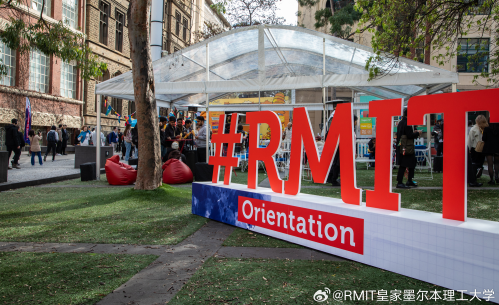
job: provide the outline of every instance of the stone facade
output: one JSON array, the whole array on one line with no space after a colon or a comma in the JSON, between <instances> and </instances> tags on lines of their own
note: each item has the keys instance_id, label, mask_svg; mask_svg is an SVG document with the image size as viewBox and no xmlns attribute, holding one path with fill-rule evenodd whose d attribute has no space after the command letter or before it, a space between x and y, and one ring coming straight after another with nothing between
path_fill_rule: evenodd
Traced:
<instances>
[{"instance_id":1,"label":"stone facade","mask_svg":"<svg viewBox=\"0 0 499 305\"><path fill-rule=\"evenodd\" d=\"M167 12L164 12L165 18L163 40L163 49L167 51L170 54L182 49L190 45L191 39L192 6L190 1L186 0L165 0L166 4ZM187 22L185 40L184 37L184 22ZM178 25L178 31L176 30Z\"/></svg>"},{"instance_id":2,"label":"stone facade","mask_svg":"<svg viewBox=\"0 0 499 305\"><path fill-rule=\"evenodd\" d=\"M98 57L100 61L106 63L108 69L100 80L92 79L85 82L85 105L83 111L85 125L96 125L96 103L95 86L97 83L119 75L131 70L130 51L130 45L128 35L128 24L126 20L126 15L130 1L122 0L88 0L86 6L86 22L87 44ZM128 110L130 101L122 100L120 109L113 109L124 118L118 122L118 117L113 113L106 116L103 107L101 109L101 123L103 132L106 134L115 126L124 128L125 124L124 116L129 114ZM108 24L107 43L100 43L100 25L101 19L100 4L103 3L108 6ZM123 30L122 34L123 40L121 51L117 49L116 42L117 30L116 32L117 22L116 18L118 14L123 14L124 18ZM107 100L110 103L117 100L109 97ZM106 97L102 97L103 104Z\"/></svg>"}]
</instances>

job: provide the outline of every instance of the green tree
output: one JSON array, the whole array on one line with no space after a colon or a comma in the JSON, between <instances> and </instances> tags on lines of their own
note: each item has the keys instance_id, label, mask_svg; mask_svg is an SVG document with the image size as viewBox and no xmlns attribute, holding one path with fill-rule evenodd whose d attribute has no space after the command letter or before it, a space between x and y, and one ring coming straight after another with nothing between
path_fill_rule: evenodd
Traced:
<instances>
[{"instance_id":1,"label":"green tree","mask_svg":"<svg viewBox=\"0 0 499 305\"><path fill-rule=\"evenodd\" d=\"M443 65L459 55L460 61L455 69L465 68L469 71L475 71L480 74L475 76L475 84L484 79L486 85L495 85L499 80L498 36L490 35L499 33L498 21L499 17L499 0L415 0L411 1L399 0L382 1L358 0L355 8L362 13L359 26L364 29L369 25L369 30L373 35L371 43L375 53L366 63L366 68L369 72L371 79L398 72L400 65L399 58L404 57L429 63L432 59ZM466 38L481 38L485 35L492 36L489 45L488 40L471 40ZM463 52L462 45L467 45L468 52Z\"/></svg>"},{"instance_id":2,"label":"green tree","mask_svg":"<svg viewBox=\"0 0 499 305\"><path fill-rule=\"evenodd\" d=\"M33 48L39 50L47 55L52 55L57 57L66 62L76 62L77 66L80 70L81 77L86 80L95 77L102 76L102 72L108 68L105 63L99 62L97 57L85 43L85 35L79 32L74 31L60 20L58 23L47 22L43 12L45 7L45 0L43 0L39 16L36 19L25 11L31 5L31 0L0 0L0 8L9 19L4 29L0 34L0 40L13 50L17 50L21 56L28 54ZM8 70L2 61L0 64L0 75L6 75Z\"/></svg>"},{"instance_id":3,"label":"green tree","mask_svg":"<svg viewBox=\"0 0 499 305\"><path fill-rule=\"evenodd\" d=\"M329 27L331 35L344 39L350 39L356 33L353 29L354 24L359 21L362 16L362 11L354 9L354 1L347 1L327 0L327 7L320 9L315 12L315 18L316 22L313 26L317 29L324 27ZM298 0L300 7L311 8L316 6L319 0ZM360 29L362 33L365 29Z\"/></svg>"}]
</instances>

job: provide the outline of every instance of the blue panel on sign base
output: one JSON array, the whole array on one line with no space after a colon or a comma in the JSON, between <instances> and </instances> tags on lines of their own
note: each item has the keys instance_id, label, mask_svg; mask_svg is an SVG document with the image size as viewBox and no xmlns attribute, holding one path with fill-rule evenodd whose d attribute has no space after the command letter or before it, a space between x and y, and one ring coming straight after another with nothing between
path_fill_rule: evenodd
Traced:
<instances>
[{"instance_id":1,"label":"blue panel on sign base","mask_svg":"<svg viewBox=\"0 0 499 305\"><path fill-rule=\"evenodd\" d=\"M256 199L265 200L270 200L270 196L256 193L246 192L239 190L221 187L211 184L206 184L192 183L192 213L200 216L236 226L246 229L250 229L255 226L240 222L237 219L238 203L238 197L243 196Z\"/></svg>"}]
</instances>

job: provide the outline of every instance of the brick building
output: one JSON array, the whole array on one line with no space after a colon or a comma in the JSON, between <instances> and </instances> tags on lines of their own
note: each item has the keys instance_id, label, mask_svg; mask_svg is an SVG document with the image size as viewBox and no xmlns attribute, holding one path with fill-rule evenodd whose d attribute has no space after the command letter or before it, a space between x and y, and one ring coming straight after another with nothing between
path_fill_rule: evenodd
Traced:
<instances>
[{"instance_id":1,"label":"brick building","mask_svg":"<svg viewBox=\"0 0 499 305\"><path fill-rule=\"evenodd\" d=\"M130 59L130 46L128 36L128 27L126 15L130 1L122 0L87 0L86 5L86 22L85 26L87 37L87 44L98 57L99 61L107 63L108 70L104 72L104 75L98 79L93 79L84 82L85 104L83 108L84 124L93 126L96 125L96 115L97 97L95 94L95 85L100 82L119 75L130 70L132 67ZM132 114L135 110L134 102L113 98L102 97L101 108L101 121L103 134L106 134L111 131L114 126L124 127L124 119L118 122L118 117L113 113L116 112L123 116ZM114 110L109 115L105 115L106 111L105 100L109 103Z\"/></svg>"},{"instance_id":2,"label":"brick building","mask_svg":"<svg viewBox=\"0 0 499 305\"><path fill-rule=\"evenodd\" d=\"M63 62L58 58L53 56L47 56L34 48L27 54L21 55L18 51L9 49L6 45L0 42L0 57L8 69L8 74L0 79L0 149L4 149L5 135L5 125L10 123L12 118L18 118L24 126L24 112L26 97L30 99L32 110L32 129L41 131L45 134L51 125L66 124L71 132L82 125L82 113L83 97L80 76L75 64ZM83 9L82 2L77 0L47 0L43 12L44 20L48 23L56 23L60 21L68 22L68 26L76 32L83 27ZM42 0L27 0L19 4L16 9L3 9L0 13L0 29L5 28L11 18L21 18L28 23L37 22L42 8Z\"/></svg>"},{"instance_id":3,"label":"brick building","mask_svg":"<svg viewBox=\"0 0 499 305\"><path fill-rule=\"evenodd\" d=\"M193 11L193 7L190 0L166 0L164 1L163 40L163 50L167 51L170 54L182 49L189 45L191 40L191 23Z\"/></svg>"}]
</instances>

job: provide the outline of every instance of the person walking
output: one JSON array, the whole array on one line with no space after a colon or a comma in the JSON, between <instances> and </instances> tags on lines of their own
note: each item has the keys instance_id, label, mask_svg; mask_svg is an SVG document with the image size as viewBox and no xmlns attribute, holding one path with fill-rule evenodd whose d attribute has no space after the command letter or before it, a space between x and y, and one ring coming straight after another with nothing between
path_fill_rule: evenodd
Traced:
<instances>
[{"instance_id":1,"label":"person walking","mask_svg":"<svg viewBox=\"0 0 499 305\"><path fill-rule=\"evenodd\" d=\"M20 147L19 151L20 151L19 157L17 163L17 164L20 168L19 162L21 154L22 149L26 146L25 145L24 135L22 131L20 126L18 124L17 129L17 134L18 140ZM12 166L14 166L14 160L11 161Z\"/></svg>"},{"instance_id":2,"label":"person walking","mask_svg":"<svg viewBox=\"0 0 499 305\"><path fill-rule=\"evenodd\" d=\"M17 128L18 120L16 119L12 119L10 124L6 126L6 137L5 144L7 148L8 154L8 161L10 158L13 151L14 153L14 159L13 166L8 165L8 169L16 168L17 169L21 169L18 163L21 152L20 144L17 132L18 132L18 126Z\"/></svg>"},{"instance_id":3,"label":"person walking","mask_svg":"<svg viewBox=\"0 0 499 305\"><path fill-rule=\"evenodd\" d=\"M468 136L468 146L470 153L472 164L470 173L468 178L470 187L478 187L483 185L482 183L478 183L476 179L480 177L483 170L483 166L485 157L480 148L477 152L477 145L482 141L483 131L488 125L486 118L482 115L478 115L475 121L476 124L472 127Z\"/></svg>"},{"instance_id":4,"label":"person walking","mask_svg":"<svg viewBox=\"0 0 499 305\"><path fill-rule=\"evenodd\" d=\"M490 177L488 184L493 185L499 182L499 123L492 123L485 127L482 138L483 142L484 142L483 153L487 161L488 168L488 172Z\"/></svg>"},{"instance_id":5,"label":"person walking","mask_svg":"<svg viewBox=\"0 0 499 305\"><path fill-rule=\"evenodd\" d=\"M198 162L202 162L205 163L207 162L206 155L207 150L206 141L208 135L207 134L205 119L203 116L198 116L197 119L197 127L199 127L199 131L195 137L195 141L197 148Z\"/></svg>"},{"instance_id":6,"label":"person walking","mask_svg":"<svg viewBox=\"0 0 499 305\"><path fill-rule=\"evenodd\" d=\"M59 124L59 125L56 131L58 135L58 139L57 146L56 154L57 156L61 156L62 146L62 124Z\"/></svg>"},{"instance_id":7,"label":"person walking","mask_svg":"<svg viewBox=\"0 0 499 305\"><path fill-rule=\"evenodd\" d=\"M132 143L131 125L127 123L124 132L124 142L126 149L125 157L125 161L127 161L129 160L131 151Z\"/></svg>"},{"instance_id":8,"label":"person walking","mask_svg":"<svg viewBox=\"0 0 499 305\"><path fill-rule=\"evenodd\" d=\"M417 184L413 182L414 172L417 162L415 151L414 139L416 139L422 134L422 130L415 131L413 125L407 125L407 108L404 108L403 117L397 127L397 161L399 168L397 178L397 188L406 189L412 187L417 187ZM408 170L408 180L406 184L403 183L403 179L407 168Z\"/></svg>"},{"instance_id":9,"label":"person walking","mask_svg":"<svg viewBox=\"0 0 499 305\"><path fill-rule=\"evenodd\" d=\"M31 157L31 163L33 167L35 164L35 155L39 156L38 157L39 165L43 165L41 151L40 142L42 139L41 132L37 132L39 133L35 135L34 130L30 130L28 134L29 136L30 143Z\"/></svg>"},{"instance_id":10,"label":"person walking","mask_svg":"<svg viewBox=\"0 0 499 305\"><path fill-rule=\"evenodd\" d=\"M66 152L67 144L68 138L69 140L69 135L67 129L67 125L63 125L62 128L61 132L62 138L61 154L63 155L67 155Z\"/></svg>"},{"instance_id":11,"label":"person walking","mask_svg":"<svg viewBox=\"0 0 499 305\"><path fill-rule=\"evenodd\" d=\"M58 140L58 136L56 125L52 126L50 131L47 134L47 149L44 157L44 161L46 161L47 156L52 150L52 162L54 162L56 154L56 149Z\"/></svg>"}]
</instances>

